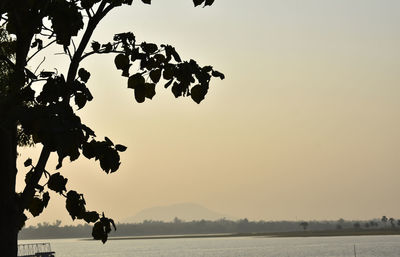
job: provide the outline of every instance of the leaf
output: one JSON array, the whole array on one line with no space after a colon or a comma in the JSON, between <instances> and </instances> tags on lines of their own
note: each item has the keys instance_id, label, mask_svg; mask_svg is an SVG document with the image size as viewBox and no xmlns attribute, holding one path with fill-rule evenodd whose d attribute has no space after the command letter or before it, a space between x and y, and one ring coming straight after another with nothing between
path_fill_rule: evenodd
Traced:
<instances>
[{"instance_id":1,"label":"leaf","mask_svg":"<svg viewBox=\"0 0 400 257\"><path fill-rule=\"evenodd\" d=\"M92 0L81 0L81 7L84 9L88 9L92 8L95 2Z\"/></svg>"},{"instance_id":2,"label":"leaf","mask_svg":"<svg viewBox=\"0 0 400 257\"><path fill-rule=\"evenodd\" d=\"M191 98L198 104L200 104L201 101L204 100L205 96L206 95L208 90L204 86L200 85L195 85L191 90Z\"/></svg>"},{"instance_id":3,"label":"leaf","mask_svg":"<svg viewBox=\"0 0 400 257\"><path fill-rule=\"evenodd\" d=\"M43 201L44 207L47 207L50 199L50 196L48 192L45 192L42 197Z\"/></svg>"},{"instance_id":4,"label":"leaf","mask_svg":"<svg viewBox=\"0 0 400 257\"><path fill-rule=\"evenodd\" d=\"M34 197L30 203L28 207L29 212L35 217L40 215L40 213L42 213L44 208L44 204L42 200L36 197Z\"/></svg>"},{"instance_id":5,"label":"leaf","mask_svg":"<svg viewBox=\"0 0 400 257\"><path fill-rule=\"evenodd\" d=\"M109 220L113 227L116 232L117 229L115 223L113 219L109 219Z\"/></svg>"},{"instance_id":6,"label":"leaf","mask_svg":"<svg viewBox=\"0 0 400 257\"><path fill-rule=\"evenodd\" d=\"M124 54L119 54L115 57L114 61L116 68L120 70L123 70L130 66L129 63L130 63L129 58L129 57Z\"/></svg>"},{"instance_id":7,"label":"leaf","mask_svg":"<svg viewBox=\"0 0 400 257\"><path fill-rule=\"evenodd\" d=\"M151 54L157 51L158 49L157 45L156 44L143 42L141 45L142 50L148 54Z\"/></svg>"},{"instance_id":8,"label":"leaf","mask_svg":"<svg viewBox=\"0 0 400 257\"><path fill-rule=\"evenodd\" d=\"M77 218L82 219L86 211L85 206L85 202L82 196L75 191L72 190L67 193L66 206L66 208L73 220Z\"/></svg>"},{"instance_id":9,"label":"leaf","mask_svg":"<svg viewBox=\"0 0 400 257\"><path fill-rule=\"evenodd\" d=\"M205 0L204 8L206 6L211 6L214 2L214 0Z\"/></svg>"},{"instance_id":10,"label":"leaf","mask_svg":"<svg viewBox=\"0 0 400 257\"><path fill-rule=\"evenodd\" d=\"M154 83L158 83L160 81L161 75L161 69L155 69L151 71L149 75L151 79Z\"/></svg>"},{"instance_id":11,"label":"leaf","mask_svg":"<svg viewBox=\"0 0 400 257\"><path fill-rule=\"evenodd\" d=\"M60 194L62 194L65 190L66 192L66 186L68 179L63 177L59 172L55 173L56 174L51 175L48 181L48 185L47 183L48 188Z\"/></svg>"},{"instance_id":12,"label":"leaf","mask_svg":"<svg viewBox=\"0 0 400 257\"><path fill-rule=\"evenodd\" d=\"M32 160L33 159L29 158L24 162L24 166L27 167L32 165Z\"/></svg>"},{"instance_id":13,"label":"leaf","mask_svg":"<svg viewBox=\"0 0 400 257\"><path fill-rule=\"evenodd\" d=\"M153 83L146 83L145 86L145 97L149 99L152 99L156 93L155 90L155 86L157 86Z\"/></svg>"},{"instance_id":14,"label":"leaf","mask_svg":"<svg viewBox=\"0 0 400 257\"><path fill-rule=\"evenodd\" d=\"M177 99L179 97L182 96L182 85L179 83L175 82L171 89L172 92Z\"/></svg>"},{"instance_id":15,"label":"leaf","mask_svg":"<svg viewBox=\"0 0 400 257\"><path fill-rule=\"evenodd\" d=\"M62 44L64 47L64 49L69 46L71 41L71 37L77 36L79 30L81 30L84 26L83 17L79 9L81 9L76 5L76 1L71 2L65 1L47 1L48 3L46 7L46 14L51 21L53 30L58 44ZM32 21L32 26L35 26L35 21Z\"/></svg>"},{"instance_id":16,"label":"leaf","mask_svg":"<svg viewBox=\"0 0 400 257\"><path fill-rule=\"evenodd\" d=\"M116 150L120 152L122 152L126 151L127 147L123 145L119 144L118 143L115 147Z\"/></svg>"},{"instance_id":17,"label":"leaf","mask_svg":"<svg viewBox=\"0 0 400 257\"><path fill-rule=\"evenodd\" d=\"M136 87L144 86L145 82L145 80L141 73L137 73L129 77L128 82L128 88L135 89L136 89Z\"/></svg>"},{"instance_id":18,"label":"leaf","mask_svg":"<svg viewBox=\"0 0 400 257\"><path fill-rule=\"evenodd\" d=\"M195 7L202 4L205 0L193 0L194 4Z\"/></svg>"},{"instance_id":19,"label":"leaf","mask_svg":"<svg viewBox=\"0 0 400 257\"><path fill-rule=\"evenodd\" d=\"M167 46L164 46L167 57L167 59L171 60L170 59L171 55L172 55L176 62L182 62L182 61L178 53L176 52L175 48L169 45L165 45Z\"/></svg>"},{"instance_id":20,"label":"leaf","mask_svg":"<svg viewBox=\"0 0 400 257\"><path fill-rule=\"evenodd\" d=\"M104 243L107 241L108 237L108 235L111 231L111 224L113 227L115 231L116 229L116 227L114 221L111 219L104 217L104 212L102 218L100 218L100 221L96 222L92 230L92 235L95 240L100 240Z\"/></svg>"},{"instance_id":21,"label":"leaf","mask_svg":"<svg viewBox=\"0 0 400 257\"><path fill-rule=\"evenodd\" d=\"M102 153L102 154L99 158L101 167L107 174L111 172L112 173L118 170L118 169L120 165L120 157L117 151L118 150L116 150L112 148L106 148Z\"/></svg>"},{"instance_id":22,"label":"leaf","mask_svg":"<svg viewBox=\"0 0 400 257\"><path fill-rule=\"evenodd\" d=\"M167 65L164 70L163 73L163 78L166 80L171 80L173 77L174 73L173 66L171 65Z\"/></svg>"},{"instance_id":23,"label":"leaf","mask_svg":"<svg viewBox=\"0 0 400 257\"><path fill-rule=\"evenodd\" d=\"M135 93L134 91L135 98L138 103L143 103L145 101L146 93L146 88L145 83L140 83L135 86Z\"/></svg>"},{"instance_id":24,"label":"leaf","mask_svg":"<svg viewBox=\"0 0 400 257\"><path fill-rule=\"evenodd\" d=\"M95 141L91 141L90 143L84 143L82 148L82 152L83 154L86 158L90 159L94 158L97 154L95 143Z\"/></svg>"},{"instance_id":25,"label":"leaf","mask_svg":"<svg viewBox=\"0 0 400 257\"><path fill-rule=\"evenodd\" d=\"M112 141L107 137L105 137L105 142L106 142L108 146L113 146L114 145Z\"/></svg>"},{"instance_id":26,"label":"leaf","mask_svg":"<svg viewBox=\"0 0 400 257\"><path fill-rule=\"evenodd\" d=\"M147 4L151 4L151 0L142 0L143 3Z\"/></svg>"},{"instance_id":27,"label":"leaf","mask_svg":"<svg viewBox=\"0 0 400 257\"><path fill-rule=\"evenodd\" d=\"M92 235L93 239L97 240L101 240L103 243L104 244L107 240L108 236L106 232L105 233L104 228L101 222L99 221L95 223L93 228L92 231Z\"/></svg>"},{"instance_id":28,"label":"leaf","mask_svg":"<svg viewBox=\"0 0 400 257\"><path fill-rule=\"evenodd\" d=\"M79 107L77 108L81 109L86 105L87 101L86 95L83 93L76 93L75 96L75 104Z\"/></svg>"},{"instance_id":29,"label":"leaf","mask_svg":"<svg viewBox=\"0 0 400 257\"><path fill-rule=\"evenodd\" d=\"M104 53L108 53L111 52L112 48L112 44L110 43L106 43L108 44L103 44L102 47L104 47Z\"/></svg>"},{"instance_id":30,"label":"leaf","mask_svg":"<svg viewBox=\"0 0 400 257\"><path fill-rule=\"evenodd\" d=\"M101 46L99 42L95 41L93 41L91 45L92 48L94 52L98 52L99 51Z\"/></svg>"},{"instance_id":31,"label":"leaf","mask_svg":"<svg viewBox=\"0 0 400 257\"><path fill-rule=\"evenodd\" d=\"M213 72L212 70L212 76L214 77L218 77L222 80L226 79L225 78L225 75L222 73L214 70Z\"/></svg>"},{"instance_id":32,"label":"leaf","mask_svg":"<svg viewBox=\"0 0 400 257\"><path fill-rule=\"evenodd\" d=\"M89 79L90 77L90 73L86 70L84 68L80 68L78 72L78 76L80 77L82 81L86 83Z\"/></svg>"},{"instance_id":33,"label":"leaf","mask_svg":"<svg viewBox=\"0 0 400 257\"><path fill-rule=\"evenodd\" d=\"M202 69L202 71L209 72L213 71L212 70L212 66L204 66Z\"/></svg>"},{"instance_id":34,"label":"leaf","mask_svg":"<svg viewBox=\"0 0 400 257\"><path fill-rule=\"evenodd\" d=\"M154 58L158 64L160 64L166 62L166 57L162 54L158 54L154 55Z\"/></svg>"},{"instance_id":35,"label":"leaf","mask_svg":"<svg viewBox=\"0 0 400 257\"><path fill-rule=\"evenodd\" d=\"M83 214L83 219L88 223L93 223L95 222L100 218L98 213L94 211L89 211L91 212L85 212L84 216Z\"/></svg>"}]
</instances>

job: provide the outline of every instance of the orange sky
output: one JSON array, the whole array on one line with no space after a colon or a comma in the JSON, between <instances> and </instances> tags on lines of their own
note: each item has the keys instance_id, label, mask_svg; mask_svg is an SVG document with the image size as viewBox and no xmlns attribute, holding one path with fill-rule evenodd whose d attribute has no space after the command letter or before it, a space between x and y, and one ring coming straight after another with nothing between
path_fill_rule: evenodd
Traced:
<instances>
[{"instance_id":1,"label":"orange sky","mask_svg":"<svg viewBox=\"0 0 400 257\"><path fill-rule=\"evenodd\" d=\"M400 211L396 198L399 193L400 165L400 32L400 2L396 0L338 0L334 1L308 0L259 0L251 1L217 0L212 8L193 8L190 0L155 1L151 7L136 1L132 6L115 10L99 27L93 40L107 41L117 32L133 31L139 41L173 44L185 59L195 58L202 65L211 64L227 76L225 81L214 80L205 101L200 106L188 99L175 99L171 93L159 87L155 98L143 104L135 103L132 91L126 88L126 81L114 67L112 56L97 56L81 64L93 74L88 84L95 100L78 113L86 124L93 128L99 137L108 136L115 142L128 146L128 150L122 154L122 166L116 174L104 175L98 164L83 158L69 165L66 161L62 171L69 179L68 188L85 194L89 209L104 211L117 221L130 216L144 208L183 202L194 202L219 212L240 218L273 220L290 219L366 219L385 215L396 216ZM28 224L59 219L66 223L71 221L65 209L63 199L53 194L49 207L41 217L29 220ZM29 155L36 158L41 146L21 152L18 187L22 188L24 173L23 162ZM50 55L42 68L65 67L66 59L57 55ZM46 169L55 173L56 160L55 155Z\"/></svg>"}]
</instances>

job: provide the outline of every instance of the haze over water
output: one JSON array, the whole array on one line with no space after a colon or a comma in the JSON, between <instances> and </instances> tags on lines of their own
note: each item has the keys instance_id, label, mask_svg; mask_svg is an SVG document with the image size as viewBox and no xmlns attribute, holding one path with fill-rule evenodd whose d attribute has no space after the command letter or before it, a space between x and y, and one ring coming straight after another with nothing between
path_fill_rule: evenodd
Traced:
<instances>
[{"instance_id":1,"label":"haze over water","mask_svg":"<svg viewBox=\"0 0 400 257\"><path fill-rule=\"evenodd\" d=\"M185 202L194 202L218 212L241 218L272 220L321 219L368 219L384 215L396 216L400 210L395 198L399 194L400 146L400 32L400 2L396 0L303 0L259 0L253 1L217 0L211 8L194 8L190 0L154 0L150 7L137 1L130 7L118 9L101 24L93 39L104 42L112 39L114 33L133 31L138 41L173 44L184 59L196 59L202 65L212 64L216 69L224 72L227 78L223 81L214 80L205 101L198 106L189 99L173 99L173 95L160 87L155 98L144 104L137 104L126 86L126 81L114 67L113 57L98 56L82 63L93 74L88 84L95 99L78 115L101 136L107 136L115 142L128 146L128 150L122 154L122 166L116 174L105 175L95 162L83 159L71 164L65 163L62 171L69 179L69 188L83 193L90 209L101 211L118 221L149 207ZM50 205L39 218L28 220L28 225L60 219L67 225L72 222L64 208L64 200L53 193ZM21 163L29 156L37 158L40 146L33 149L21 151L18 186L21 190L26 170ZM53 55L40 68L51 69L66 63L62 56ZM54 173L57 159L54 155L47 168L48 172Z\"/></svg>"}]
</instances>

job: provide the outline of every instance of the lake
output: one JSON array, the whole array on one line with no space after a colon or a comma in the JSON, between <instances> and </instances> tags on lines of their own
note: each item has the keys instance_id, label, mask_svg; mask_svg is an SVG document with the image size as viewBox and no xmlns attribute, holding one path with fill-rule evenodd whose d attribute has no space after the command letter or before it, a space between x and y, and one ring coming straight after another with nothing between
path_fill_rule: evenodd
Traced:
<instances>
[{"instance_id":1,"label":"lake","mask_svg":"<svg viewBox=\"0 0 400 257\"><path fill-rule=\"evenodd\" d=\"M214 238L153 239L127 240L110 240L104 245L98 241L88 241L76 239L34 240L20 240L19 243L51 242L52 250L56 252L56 257L98 257L102 256L106 257L354 257L354 244L356 248L357 257L396 257L400 256L400 236L347 236L345 237L323 237L289 238L248 237Z\"/></svg>"}]
</instances>

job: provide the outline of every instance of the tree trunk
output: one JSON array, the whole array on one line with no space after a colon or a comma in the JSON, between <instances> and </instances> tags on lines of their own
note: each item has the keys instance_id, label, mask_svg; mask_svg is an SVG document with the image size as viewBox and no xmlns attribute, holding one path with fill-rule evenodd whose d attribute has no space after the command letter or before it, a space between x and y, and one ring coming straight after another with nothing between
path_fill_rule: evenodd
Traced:
<instances>
[{"instance_id":1,"label":"tree trunk","mask_svg":"<svg viewBox=\"0 0 400 257\"><path fill-rule=\"evenodd\" d=\"M16 198L15 189L17 169L16 166L17 148L16 133L16 124L5 123L4 115L0 115L0 251L0 255L6 257L17 257L17 234L18 236L17 226L18 208ZM4 107L0 106L4 110L0 110L0 113L5 112Z\"/></svg>"},{"instance_id":2,"label":"tree trunk","mask_svg":"<svg viewBox=\"0 0 400 257\"><path fill-rule=\"evenodd\" d=\"M17 122L19 118L16 115L16 108L22 104L17 97L21 89L25 83L25 71L26 61L32 39L34 34L34 30L29 30L27 24L29 24L29 16L17 15L19 12L14 10L16 15L8 18L16 21L16 34L17 38L16 43L15 62L15 66L10 68L10 89L7 94L4 102L0 102L0 255L3 257L17 257L17 240L23 209L20 205L15 191L17 170L16 161L17 163Z\"/></svg>"}]
</instances>

